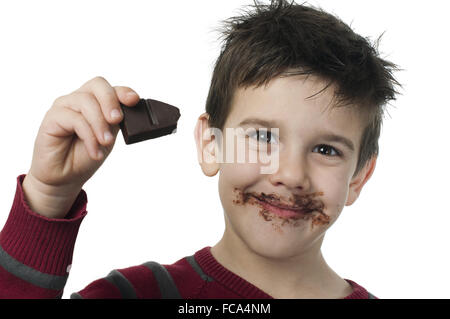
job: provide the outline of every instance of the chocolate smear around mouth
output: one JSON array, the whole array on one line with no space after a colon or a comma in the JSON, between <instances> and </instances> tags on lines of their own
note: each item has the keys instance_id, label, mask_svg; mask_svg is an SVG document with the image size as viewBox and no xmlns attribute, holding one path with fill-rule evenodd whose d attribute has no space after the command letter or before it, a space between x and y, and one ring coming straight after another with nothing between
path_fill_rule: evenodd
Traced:
<instances>
[{"instance_id":1,"label":"chocolate smear around mouth","mask_svg":"<svg viewBox=\"0 0 450 319\"><path fill-rule=\"evenodd\" d=\"M287 200L284 198L274 194L270 194L249 192L244 193L243 191L237 188L233 188L237 198L232 202L237 205L252 205L260 207L259 215L267 222L273 221L272 225L276 227L277 232L282 232L278 225L275 225L274 221L281 221L281 226L290 225L296 227L301 224L300 220L311 220L311 229L315 226L326 225L330 223L330 217L324 213L325 206L323 202L315 197L319 196L323 196L324 192L319 192L303 195L295 195ZM284 217L276 215L265 208L262 204L263 202L282 208L292 210L298 210L299 212L298 216Z\"/></svg>"}]
</instances>

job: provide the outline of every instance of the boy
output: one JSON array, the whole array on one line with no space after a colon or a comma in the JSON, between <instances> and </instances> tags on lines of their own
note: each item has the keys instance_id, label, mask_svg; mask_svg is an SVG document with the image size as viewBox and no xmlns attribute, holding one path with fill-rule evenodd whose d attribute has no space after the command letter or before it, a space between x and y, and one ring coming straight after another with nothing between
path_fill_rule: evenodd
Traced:
<instances>
[{"instance_id":1,"label":"boy","mask_svg":"<svg viewBox=\"0 0 450 319\"><path fill-rule=\"evenodd\" d=\"M225 215L225 233L214 247L207 247L169 266L153 262L113 271L106 277L93 282L71 297L79 298L376 298L354 281L339 277L325 262L320 249L326 231L337 219L343 208L354 203L375 169L384 104L395 99L394 85L399 85L392 75L395 65L378 57L376 50L364 39L336 18L318 9L280 0L229 20L224 31L225 43L214 70L205 113L199 117L194 133L202 172L208 176L219 174L219 192ZM111 87L105 79L96 77L71 94L57 98L45 117L37 135L31 169L17 178L17 191L9 217L0 235L0 296L10 298L61 298L71 263L73 249L79 226L86 213L87 196L82 187L101 165L112 150L122 117L118 102L133 108L140 97L128 87ZM252 157L257 161L236 161L235 154L244 149L245 159ZM276 164L264 172L265 158ZM221 133L231 128L233 135Z\"/></svg>"}]
</instances>

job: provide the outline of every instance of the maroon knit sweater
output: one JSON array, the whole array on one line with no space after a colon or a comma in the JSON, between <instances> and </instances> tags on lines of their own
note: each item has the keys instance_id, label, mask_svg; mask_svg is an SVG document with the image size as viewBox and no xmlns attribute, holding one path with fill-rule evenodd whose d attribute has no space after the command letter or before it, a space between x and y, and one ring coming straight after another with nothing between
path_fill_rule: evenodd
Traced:
<instances>
[{"instance_id":1,"label":"maroon knit sweater","mask_svg":"<svg viewBox=\"0 0 450 319\"><path fill-rule=\"evenodd\" d=\"M24 200L22 184L25 174L17 176L17 188L13 204L8 219L0 235L0 298L61 298L70 268L74 246L79 227L86 214L87 196L84 190L81 191L65 219L50 219L33 212ZM72 298L180 298L188 299L225 298L246 298L259 299L272 297L252 284L223 267L212 255L208 246L191 256L185 257L170 265L162 265L152 262L123 269L114 270L107 276L93 282L79 292L72 294ZM353 281L346 279L353 288L353 292L344 299L359 299L376 298L365 289Z\"/></svg>"}]
</instances>

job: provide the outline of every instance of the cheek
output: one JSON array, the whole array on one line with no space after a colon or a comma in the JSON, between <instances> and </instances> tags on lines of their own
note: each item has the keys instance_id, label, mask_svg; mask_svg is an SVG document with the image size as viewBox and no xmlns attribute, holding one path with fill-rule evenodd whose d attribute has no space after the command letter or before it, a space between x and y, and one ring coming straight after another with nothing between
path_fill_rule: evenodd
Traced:
<instances>
[{"instance_id":1,"label":"cheek","mask_svg":"<svg viewBox=\"0 0 450 319\"><path fill-rule=\"evenodd\" d=\"M236 198L236 194L235 189L245 189L258 183L260 179L259 165L255 164L221 164L219 179L218 183L219 185L219 194L222 205L225 211L229 214L233 214L236 208L233 202Z\"/></svg>"},{"instance_id":2,"label":"cheek","mask_svg":"<svg viewBox=\"0 0 450 319\"><path fill-rule=\"evenodd\" d=\"M262 164L255 160L250 161L250 154L254 155L255 151L250 148L248 142L244 139L234 136L234 139L229 137L233 134L227 133L221 150L223 162L220 164L219 177L219 193L222 204L226 211L231 212L234 210L232 202L236 199L236 195L235 188L243 190L258 183L264 175L261 175L261 166Z\"/></svg>"},{"instance_id":3,"label":"cheek","mask_svg":"<svg viewBox=\"0 0 450 319\"><path fill-rule=\"evenodd\" d=\"M236 187L241 189L253 184L257 182L260 178L260 170L259 165L255 164L222 164L220 170L219 183L219 187L225 190L232 190Z\"/></svg>"},{"instance_id":4,"label":"cheek","mask_svg":"<svg viewBox=\"0 0 450 319\"><path fill-rule=\"evenodd\" d=\"M327 214L333 220L337 219L345 205L347 199L348 191L349 177L347 173L343 171L341 172L337 171L332 174L328 174L321 176L320 180L320 184L323 187L318 187L325 193L326 203L326 208Z\"/></svg>"}]
</instances>

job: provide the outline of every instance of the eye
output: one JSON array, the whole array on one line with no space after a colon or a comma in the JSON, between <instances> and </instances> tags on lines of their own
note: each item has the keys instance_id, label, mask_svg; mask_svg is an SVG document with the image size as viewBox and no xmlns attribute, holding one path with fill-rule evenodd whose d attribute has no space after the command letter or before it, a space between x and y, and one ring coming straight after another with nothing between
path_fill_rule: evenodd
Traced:
<instances>
[{"instance_id":1,"label":"eye","mask_svg":"<svg viewBox=\"0 0 450 319\"><path fill-rule=\"evenodd\" d=\"M335 148L329 145L323 144L319 145L318 145L313 149L319 149L319 152L324 155L330 157L334 157L338 156L338 157L342 156L341 152Z\"/></svg>"},{"instance_id":2,"label":"eye","mask_svg":"<svg viewBox=\"0 0 450 319\"><path fill-rule=\"evenodd\" d=\"M247 135L249 137L256 140L261 143L265 143L272 144L278 143L278 137L274 134L271 132L267 130L261 130L255 129L254 131Z\"/></svg>"}]
</instances>

